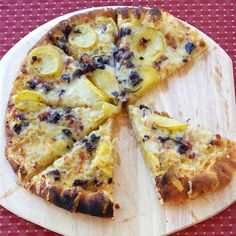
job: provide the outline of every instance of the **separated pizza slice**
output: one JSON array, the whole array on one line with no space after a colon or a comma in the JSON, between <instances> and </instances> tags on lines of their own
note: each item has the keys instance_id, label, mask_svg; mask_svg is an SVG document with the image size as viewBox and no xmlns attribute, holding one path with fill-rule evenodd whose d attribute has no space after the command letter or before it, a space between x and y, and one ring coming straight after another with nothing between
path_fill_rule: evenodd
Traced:
<instances>
[{"instance_id":1,"label":"separated pizza slice","mask_svg":"<svg viewBox=\"0 0 236 236\"><path fill-rule=\"evenodd\" d=\"M129 116L137 139L143 154L143 156L150 170L155 181L156 188L161 198L161 202L168 203L183 203L190 199L192 199L209 192L214 192L221 189L229 183L233 177L236 167L236 143L227 139L223 138L218 134L213 134L184 122L180 122L170 118L167 113L159 113L150 109L146 105L134 106L129 106Z\"/></svg>"},{"instance_id":2,"label":"separated pizza slice","mask_svg":"<svg viewBox=\"0 0 236 236\"><path fill-rule=\"evenodd\" d=\"M149 88L156 86L161 81L176 71L195 57L204 51L207 47L199 32L183 23L170 14L158 8L151 9L135 8L120 8L118 11L118 17L117 21L119 32L119 48L113 52L118 79L123 88L121 97L126 95L126 97L132 100L141 95Z\"/></svg>"},{"instance_id":3,"label":"separated pizza slice","mask_svg":"<svg viewBox=\"0 0 236 236\"><path fill-rule=\"evenodd\" d=\"M90 132L96 129L110 117L116 114L119 111L117 107L108 103L101 103L96 105L93 109L81 107L71 108L65 108L51 107L44 105L38 105L41 103L35 102L26 102L22 103L18 103L15 108L14 106L9 107L9 111L6 120L6 128L7 140L6 155L14 170L21 181L27 181L34 175L38 173L49 165L55 160L72 148L74 142L82 138Z\"/></svg>"},{"instance_id":4,"label":"separated pizza slice","mask_svg":"<svg viewBox=\"0 0 236 236\"><path fill-rule=\"evenodd\" d=\"M113 217L113 189L114 141L112 137L112 120L109 120L96 131L94 131L75 144L72 150L57 160L50 166L42 172L32 178L31 183L27 186L30 190L43 198L49 202L72 212L79 212L95 216L104 217Z\"/></svg>"}]
</instances>

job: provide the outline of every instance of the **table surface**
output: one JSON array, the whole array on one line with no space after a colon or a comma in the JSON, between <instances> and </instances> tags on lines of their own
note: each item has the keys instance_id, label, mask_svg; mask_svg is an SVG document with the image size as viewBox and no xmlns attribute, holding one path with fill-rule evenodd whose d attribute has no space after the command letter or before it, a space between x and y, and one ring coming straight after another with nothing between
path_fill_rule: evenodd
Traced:
<instances>
[{"instance_id":1,"label":"table surface","mask_svg":"<svg viewBox=\"0 0 236 236\"><path fill-rule=\"evenodd\" d=\"M138 0L125 0L121 2L117 0L76 1L58 0L51 1L37 0L39 1L27 0L0 0L0 58L16 43L22 38L37 27L50 20L64 14L85 8L100 6L113 6L117 5L140 6L145 6L154 7L159 6L182 20L191 24L209 36L219 44L230 56L233 62L234 70L234 77L235 79L236 67L236 0L191 0L187 1L183 0L170 0L156 1L150 0L146 1ZM236 235L236 202L233 205L217 215L205 221L173 235ZM0 235L29 235L33 234L38 236L45 235L59 235L27 221L13 214L0 206Z\"/></svg>"}]
</instances>

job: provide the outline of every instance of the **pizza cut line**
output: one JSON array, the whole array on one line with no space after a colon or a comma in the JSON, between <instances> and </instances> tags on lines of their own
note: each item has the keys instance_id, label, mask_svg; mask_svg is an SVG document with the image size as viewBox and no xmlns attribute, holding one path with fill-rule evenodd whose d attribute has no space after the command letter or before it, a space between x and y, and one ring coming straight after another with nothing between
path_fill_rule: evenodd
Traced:
<instances>
[{"instance_id":1,"label":"pizza cut line","mask_svg":"<svg viewBox=\"0 0 236 236\"><path fill-rule=\"evenodd\" d=\"M113 117L128 105L133 103L145 93L199 55L207 49L207 45L199 33L163 10L156 8L154 9L125 7L116 9L106 8L76 15L57 24L33 46L22 63L17 77L14 82L8 105L6 116L6 135L7 143L5 153L22 186L53 204L70 211L83 213L101 217L113 217L113 182L114 156ZM151 145L149 166L156 179L157 188L164 202L183 202L189 198L197 197L200 191L194 191L197 185L183 177L180 181L168 164L176 168L179 161L185 158L181 155L172 163L171 154L162 155L165 171L157 169L157 159L154 152L156 145ZM232 177L234 162L228 157L229 163L219 164L219 168L224 168L225 174L215 171L215 177L210 180L225 180L218 185L226 185ZM134 117L129 106L130 115L138 141L140 134L136 132L136 121L142 120L138 115ZM177 139L165 137L163 143L172 145L177 143ZM151 141L147 135L142 137L141 148ZM216 177L220 173L224 176L228 175L228 180L224 177ZM204 188L204 184L200 180L199 189ZM232 143L221 139L226 146ZM218 189L217 185L212 185L212 191ZM173 200L173 195L178 195L177 200ZM182 145L183 152L187 146ZM143 158L147 159L145 151ZM207 154L202 160L206 160ZM166 187L161 186L165 182ZM188 196L186 193L188 184Z\"/></svg>"}]
</instances>

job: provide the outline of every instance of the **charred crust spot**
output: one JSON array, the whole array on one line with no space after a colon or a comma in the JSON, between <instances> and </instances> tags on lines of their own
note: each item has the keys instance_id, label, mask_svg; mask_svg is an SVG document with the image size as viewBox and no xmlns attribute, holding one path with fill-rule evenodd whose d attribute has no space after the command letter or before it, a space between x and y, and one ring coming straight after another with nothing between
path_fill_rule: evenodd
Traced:
<instances>
[{"instance_id":1,"label":"charred crust spot","mask_svg":"<svg viewBox=\"0 0 236 236\"><path fill-rule=\"evenodd\" d=\"M126 19L129 18L129 8L122 8L119 10L120 16L121 14L122 19Z\"/></svg>"},{"instance_id":2,"label":"charred crust spot","mask_svg":"<svg viewBox=\"0 0 236 236\"><path fill-rule=\"evenodd\" d=\"M162 193L161 192L161 196L164 202L165 201L169 198L170 193L169 189L164 189Z\"/></svg>"},{"instance_id":3,"label":"charred crust spot","mask_svg":"<svg viewBox=\"0 0 236 236\"><path fill-rule=\"evenodd\" d=\"M161 17L161 10L158 8L152 8L154 9L150 9L148 13L150 16L152 21L158 21Z\"/></svg>"},{"instance_id":4,"label":"charred crust spot","mask_svg":"<svg viewBox=\"0 0 236 236\"><path fill-rule=\"evenodd\" d=\"M60 171L56 169L54 170L53 170L47 173L53 175L53 177L55 181L60 180Z\"/></svg>"},{"instance_id":5,"label":"charred crust spot","mask_svg":"<svg viewBox=\"0 0 236 236\"><path fill-rule=\"evenodd\" d=\"M112 217L113 215L113 203L109 200L104 198L104 197L101 193L97 193L93 195L88 197L87 197L84 195L82 195L78 204L76 211L94 216L105 217Z\"/></svg>"},{"instance_id":6,"label":"charred crust spot","mask_svg":"<svg viewBox=\"0 0 236 236\"><path fill-rule=\"evenodd\" d=\"M142 12L140 8L135 8L134 11L134 16L138 19L140 19L142 14Z\"/></svg>"},{"instance_id":7,"label":"charred crust spot","mask_svg":"<svg viewBox=\"0 0 236 236\"><path fill-rule=\"evenodd\" d=\"M160 181L160 184L163 185L163 186L168 184L169 180L168 172L166 172L162 177Z\"/></svg>"},{"instance_id":8,"label":"charred crust spot","mask_svg":"<svg viewBox=\"0 0 236 236\"><path fill-rule=\"evenodd\" d=\"M73 207L73 205L74 201L78 194L77 192L69 190L63 191L61 192L58 188L53 186L53 187L50 188L48 192L49 196L49 202L50 202L60 207L69 211L72 211Z\"/></svg>"}]
</instances>

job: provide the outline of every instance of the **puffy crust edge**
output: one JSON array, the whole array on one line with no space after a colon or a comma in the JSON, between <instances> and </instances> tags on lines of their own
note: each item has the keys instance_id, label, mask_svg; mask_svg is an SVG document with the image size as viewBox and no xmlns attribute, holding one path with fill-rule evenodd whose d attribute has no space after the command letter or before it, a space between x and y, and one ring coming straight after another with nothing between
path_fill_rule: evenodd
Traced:
<instances>
[{"instance_id":1,"label":"puffy crust edge","mask_svg":"<svg viewBox=\"0 0 236 236\"><path fill-rule=\"evenodd\" d=\"M78 212L86 214L93 216L108 218L113 217L113 206L114 204L112 200L102 192L88 192L80 188L70 189L66 189L68 190L63 189L59 186L55 185L51 186L46 186L44 182L39 184L33 184L29 186L24 186L32 192L36 194L46 200L46 201L66 210L73 212ZM39 190L36 186L40 186Z\"/></svg>"},{"instance_id":2,"label":"puffy crust edge","mask_svg":"<svg viewBox=\"0 0 236 236\"><path fill-rule=\"evenodd\" d=\"M164 203L174 203L172 204L183 203L189 199L193 199L206 193L215 192L221 189L227 185L232 180L234 173L236 169L236 143L229 140L227 154L226 152L225 156L217 160L214 164L209 170L208 172L202 172L201 174L197 175L190 179L186 177L178 178L184 188L183 191L179 191L175 185L171 181L172 175L173 177L173 172L169 171L164 174L161 179L156 179L156 187L158 192L159 192ZM188 183L191 182L191 184Z\"/></svg>"}]
</instances>

